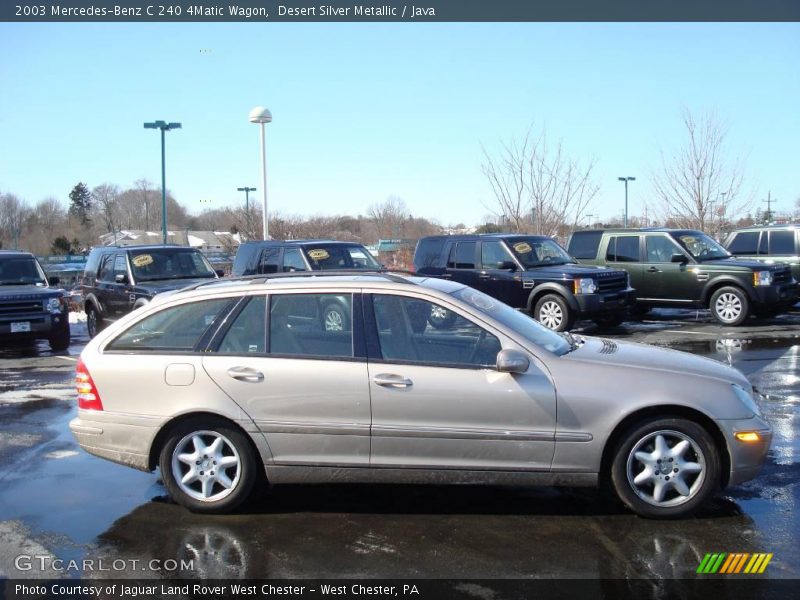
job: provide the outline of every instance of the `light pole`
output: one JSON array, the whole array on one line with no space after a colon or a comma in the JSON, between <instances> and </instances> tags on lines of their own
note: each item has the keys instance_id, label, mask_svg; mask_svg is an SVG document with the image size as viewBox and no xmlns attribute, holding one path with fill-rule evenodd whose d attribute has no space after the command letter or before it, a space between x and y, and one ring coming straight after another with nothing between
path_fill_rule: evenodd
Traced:
<instances>
[{"instance_id":1,"label":"light pole","mask_svg":"<svg viewBox=\"0 0 800 600\"><path fill-rule=\"evenodd\" d=\"M593 214L588 214L586 215L587 219L587 223L589 228L591 229L593 228L592 219L593 217L597 217L599 215Z\"/></svg>"},{"instance_id":2,"label":"light pole","mask_svg":"<svg viewBox=\"0 0 800 600\"><path fill-rule=\"evenodd\" d=\"M635 181L635 177L629 177L618 177L618 180L624 182L625 186L625 204L624 223L624 227L628 227L628 181Z\"/></svg>"},{"instance_id":3,"label":"light pole","mask_svg":"<svg viewBox=\"0 0 800 600\"><path fill-rule=\"evenodd\" d=\"M249 121L260 125L261 154L262 170L263 208L263 227L262 231L264 240L269 239L268 232L267 192L267 174L265 144L265 124L272 122L272 113L266 108L258 106L249 111Z\"/></svg>"},{"instance_id":4,"label":"light pole","mask_svg":"<svg viewBox=\"0 0 800 600\"><path fill-rule=\"evenodd\" d=\"M236 191L244 191L246 195L246 211L245 216L246 220L246 224L249 230L251 224L250 224L249 201L249 193L253 191L257 191L255 187L239 187ZM247 235L251 235L251 231L248 231Z\"/></svg>"},{"instance_id":5,"label":"light pole","mask_svg":"<svg viewBox=\"0 0 800 600\"><path fill-rule=\"evenodd\" d=\"M162 181L162 241L165 245L167 241L167 217L166 198L165 175L165 132L173 129L177 129L181 128L181 123L172 122L168 123L162 120L144 123L144 128L149 129L161 129L161 135Z\"/></svg>"}]
</instances>

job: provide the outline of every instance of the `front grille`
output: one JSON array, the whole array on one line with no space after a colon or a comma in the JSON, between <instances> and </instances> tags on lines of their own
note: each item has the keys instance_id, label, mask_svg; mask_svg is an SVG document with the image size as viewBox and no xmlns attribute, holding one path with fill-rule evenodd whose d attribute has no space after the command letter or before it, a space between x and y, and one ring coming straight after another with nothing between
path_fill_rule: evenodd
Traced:
<instances>
[{"instance_id":1,"label":"front grille","mask_svg":"<svg viewBox=\"0 0 800 600\"><path fill-rule=\"evenodd\" d=\"M779 270L773 271L773 283L777 285L789 282L792 279L791 270L789 267L785 267Z\"/></svg>"},{"instance_id":2,"label":"front grille","mask_svg":"<svg viewBox=\"0 0 800 600\"><path fill-rule=\"evenodd\" d=\"M624 273L615 273L611 275L601 276L597 278L598 286L598 292L602 294L605 293L618 292L627 289L627 275Z\"/></svg>"},{"instance_id":3,"label":"front grille","mask_svg":"<svg viewBox=\"0 0 800 600\"><path fill-rule=\"evenodd\" d=\"M44 311L42 300L13 300L11 301L4 301L0 302L0 316L10 316L36 314L40 314Z\"/></svg>"}]
</instances>

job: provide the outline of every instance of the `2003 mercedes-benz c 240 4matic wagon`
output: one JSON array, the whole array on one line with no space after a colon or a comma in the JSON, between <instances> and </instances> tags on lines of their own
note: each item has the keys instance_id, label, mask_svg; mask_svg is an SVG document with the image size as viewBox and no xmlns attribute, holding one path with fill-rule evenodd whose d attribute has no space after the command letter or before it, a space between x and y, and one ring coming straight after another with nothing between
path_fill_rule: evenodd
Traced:
<instances>
[{"instance_id":1,"label":"2003 mercedes-benz c 240 4matic wagon","mask_svg":"<svg viewBox=\"0 0 800 600\"><path fill-rule=\"evenodd\" d=\"M648 517L674 517L690 513L719 489L755 477L771 442L771 428L760 416L756 393L741 372L715 361L645 345L555 333L488 295L453 282L384 273L268 276L200 284L156 299L101 332L86 347L77 366L78 417L69 424L80 445L90 453L148 472L160 467L164 484L174 500L199 513L234 510L263 476L271 483L371 482L532 484L574 486L608 484L631 510ZM325 329L318 314L333 298L349 312L346 328ZM426 320L432 309L456 314L452 328L436 329Z\"/></svg>"}]
</instances>

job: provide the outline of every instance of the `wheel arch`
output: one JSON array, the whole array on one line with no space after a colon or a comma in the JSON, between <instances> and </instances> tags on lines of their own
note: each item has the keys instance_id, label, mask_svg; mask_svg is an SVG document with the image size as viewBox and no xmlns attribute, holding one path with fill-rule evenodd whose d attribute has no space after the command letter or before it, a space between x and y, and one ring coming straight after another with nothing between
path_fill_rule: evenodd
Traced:
<instances>
[{"instance_id":1,"label":"wheel arch","mask_svg":"<svg viewBox=\"0 0 800 600\"><path fill-rule=\"evenodd\" d=\"M712 418L700 411L689 407L678 405L659 405L641 408L622 419L614 428L607 440L603 450L600 469L601 476L609 476L614 458L614 454L624 435L638 423L647 419L664 418L683 418L694 422L703 427L712 438L719 452L720 460L720 484L721 488L726 486L730 477L731 458L729 449L724 435Z\"/></svg>"},{"instance_id":2,"label":"wheel arch","mask_svg":"<svg viewBox=\"0 0 800 600\"><path fill-rule=\"evenodd\" d=\"M227 425L239 431L247 439L255 457L262 463L262 472L264 462L262 454L252 438L252 434L248 432L237 423L231 419L223 415L207 411L200 411L177 415L162 425L151 443L148 459L148 468L151 472L155 470L158 465L159 456L170 435L171 431L176 427L187 421L199 418L206 418L224 422Z\"/></svg>"},{"instance_id":3,"label":"wheel arch","mask_svg":"<svg viewBox=\"0 0 800 600\"><path fill-rule=\"evenodd\" d=\"M751 302L756 299L753 290L748 286L744 285L741 280L731 276L720 276L708 282L703 289L701 297L701 302L705 308L710 308L710 299L716 291L723 287L734 287L740 289Z\"/></svg>"},{"instance_id":4,"label":"wheel arch","mask_svg":"<svg viewBox=\"0 0 800 600\"><path fill-rule=\"evenodd\" d=\"M548 282L536 286L531 292L528 299L527 306L529 315L533 313L536 303L544 296L551 293L559 294L567 303L570 309L579 313L579 308L577 302L572 294L562 285L556 283Z\"/></svg>"},{"instance_id":5,"label":"wheel arch","mask_svg":"<svg viewBox=\"0 0 800 600\"><path fill-rule=\"evenodd\" d=\"M97 312L100 317L103 315L102 304L96 296L92 293L89 293L84 300L84 312L85 314L87 305Z\"/></svg>"}]
</instances>

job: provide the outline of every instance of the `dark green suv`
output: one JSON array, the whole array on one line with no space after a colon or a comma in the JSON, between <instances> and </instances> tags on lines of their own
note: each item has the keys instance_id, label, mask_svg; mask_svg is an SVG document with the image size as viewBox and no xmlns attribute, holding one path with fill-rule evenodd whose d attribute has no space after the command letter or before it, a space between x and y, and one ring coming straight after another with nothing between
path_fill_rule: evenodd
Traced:
<instances>
[{"instance_id":1,"label":"dark green suv","mask_svg":"<svg viewBox=\"0 0 800 600\"><path fill-rule=\"evenodd\" d=\"M671 229L616 229L612 230L589 230L576 232L570 237L568 252L581 263L614 266L625 269L630 275L632 287L637 290L637 310L642 313L654 306L708 308L716 319L724 325L740 325L752 314L759 316L772 316L786 310L797 301L797 285L788 266L736 258L711 238L700 231Z\"/></svg>"},{"instance_id":2,"label":"dark green suv","mask_svg":"<svg viewBox=\"0 0 800 600\"><path fill-rule=\"evenodd\" d=\"M800 281L800 224L784 224L786 225L758 226L738 229L730 233L724 241L724 245L729 252L737 257L758 260L773 263L788 263L795 279Z\"/></svg>"}]
</instances>

